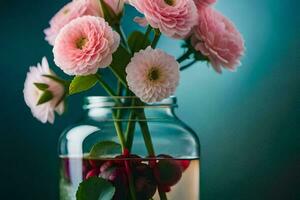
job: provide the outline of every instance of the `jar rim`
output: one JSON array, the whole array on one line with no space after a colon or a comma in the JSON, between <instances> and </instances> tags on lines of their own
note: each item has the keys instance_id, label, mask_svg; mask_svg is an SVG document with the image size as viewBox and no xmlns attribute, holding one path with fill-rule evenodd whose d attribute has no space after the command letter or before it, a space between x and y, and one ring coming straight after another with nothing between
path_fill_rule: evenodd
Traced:
<instances>
[{"instance_id":1,"label":"jar rim","mask_svg":"<svg viewBox=\"0 0 300 200\"><path fill-rule=\"evenodd\" d=\"M144 105L134 106L131 105L132 100L138 100L139 98L135 96L86 96L84 99L84 103L83 107L84 109L99 108L115 108L122 109L143 108L162 108L173 107L171 108L177 107L177 99L175 96L171 96L159 102L151 103L144 103ZM118 101L122 103L121 105L116 103L116 101Z\"/></svg>"}]
</instances>

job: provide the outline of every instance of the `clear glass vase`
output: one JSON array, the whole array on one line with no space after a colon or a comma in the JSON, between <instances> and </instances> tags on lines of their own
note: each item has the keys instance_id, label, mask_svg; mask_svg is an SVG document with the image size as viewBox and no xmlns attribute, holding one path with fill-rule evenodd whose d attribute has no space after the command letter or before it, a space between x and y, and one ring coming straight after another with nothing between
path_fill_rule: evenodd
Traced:
<instances>
[{"instance_id":1,"label":"clear glass vase","mask_svg":"<svg viewBox=\"0 0 300 200\"><path fill-rule=\"evenodd\" d=\"M81 182L94 176L103 178L111 182L115 188L114 200L130 200L134 199L141 200L158 199L183 200L200 200L200 147L198 138L195 133L178 118L175 114L174 109L177 108L176 98L172 97L156 104L143 104L135 97L120 98L116 97L86 97L84 104L85 115L79 123L73 125L65 130L61 136L59 144L59 154L61 162L60 196L60 200L75 200L78 187ZM101 156L92 156L91 152L95 145L109 141L120 144L120 133L123 133L123 141L126 145L121 150L118 148L102 151Z\"/></svg>"}]
</instances>

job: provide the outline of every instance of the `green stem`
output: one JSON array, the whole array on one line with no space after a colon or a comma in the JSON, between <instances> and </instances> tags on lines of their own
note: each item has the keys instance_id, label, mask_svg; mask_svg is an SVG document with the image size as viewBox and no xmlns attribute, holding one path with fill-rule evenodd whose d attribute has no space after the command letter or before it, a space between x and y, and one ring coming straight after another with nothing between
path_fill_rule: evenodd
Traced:
<instances>
[{"instance_id":1,"label":"green stem","mask_svg":"<svg viewBox=\"0 0 300 200\"><path fill-rule=\"evenodd\" d=\"M117 134L118 137L122 147L123 152L126 148L125 143L125 139L123 134L122 131L120 124L118 121L117 115L113 111L113 119L115 127ZM103 80L99 74L96 74L98 81L100 84L109 95L115 100L118 105L122 105L122 103L116 96L116 95L111 87Z\"/></svg>"},{"instance_id":2,"label":"green stem","mask_svg":"<svg viewBox=\"0 0 300 200\"><path fill-rule=\"evenodd\" d=\"M129 116L127 128L126 132L125 136L126 134L126 146L129 151L130 152L131 152L133 143L134 136L134 132L136 124L136 115L134 110L132 110L136 108L132 108L135 106L135 98L133 98L131 105L131 109L130 116Z\"/></svg>"},{"instance_id":3,"label":"green stem","mask_svg":"<svg viewBox=\"0 0 300 200\"><path fill-rule=\"evenodd\" d=\"M116 114L115 113L114 111L113 113L113 119L114 123L118 138L120 142L122 147L122 151L124 152L126 148L125 139L123 134L122 131L121 127Z\"/></svg>"},{"instance_id":4,"label":"green stem","mask_svg":"<svg viewBox=\"0 0 300 200\"><path fill-rule=\"evenodd\" d=\"M138 118L138 120L143 136L144 140L149 156L155 156L155 153L153 144L147 121L146 120L146 116L143 108L139 110L137 110L134 112L132 111L130 119L134 119L129 121L128 127L132 125L130 125L132 123L133 126L135 126L135 123L134 116ZM129 146L131 151L133 139L134 134L134 130L131 131L133 132L129 132L126 145L128 148ZM159 195L161 200L167 200L167 198L166 193L160 190L159 191ZM133 102L132 106L135 105ZM144 104L140 102L143 106ZM132 101L135 102L135 100Z\"/></svg>"},{"instance_id":5,"label":"green stem","mask_svg":"<svg viewBox=\"0 0 300 200\"><path fill-rule=\"evenodd\" d=\"M115 27L115 29L119 34L121 38L121 40L124 45L130 54L132 54L130 47L128 43L127 38L121 25L119 24L118 23Z\"/></svg>"},{"instance_id":6,"label":"green stem","mask_svg":"<svg viewBox=\"0 0 300 200\"><path fill-rule=\"evenodd\" d=\"M167 198L166 193L162 191L159 189L158 188L160 199L163 200L167 200Z\"/></svg>"},{"instance_id":7,"label":"green stem","mask_svg":"<svg viewBox=\"0 0 300 200\"><path fill-rule=\"evenodd\" d=\"M193 61L185 65L180 68L180 71L183 71L193 65L198 61L196 60Z\"/></svg>"},{"instance_id":8,"label":"green stem","mask_svg":"<svg viewBox=\"0 0 300 200\"><path fill-rule=\"evenodd\" d=\"M123 80L125 79L119 75L114 68L110 66L111 67L109 67L111 71L112 71L114 75L118 80L119 81L122 83L125 88L127 88L128 87L126 81L127 80Z\"/></svg>"},{"instance_id":9,"label":"green stem","mask_svg":"<svg viewBox=\"0 0 300 200\"><path fill-rule=\"evenodd\" d=\"M150 157L153 156L154 158L155 154L154 147L148 125L145 114L144 109L140 109L142 110L139 112L137 112L139 124L143 135L144 140L148 153ZM161 32L157 29L155 29L155 33L154 38L151 45L152 48L155 49L158 43L161 36ZM159 190L159 195L161 200L167 200L167 197L165 193ZM142 105L144 105L143 102Z\"/></svg>"},{"instance_id":10,"label":"green stem","mask_svg":"<svg viewBox=\"0 0 300 200\"><path fill-rule=\"evenodd\" d=\"M177 62L181 63L190 57L190 56L193 52L193 50L189 49L188 49L189 50L182 55L182 56L177 59Z\"/></svg>"},{"instance_id":11,"label":"green stem","mask_svg":"<svg viewBox=\"0 0 300 200\"><path fill-rule=\"evenodd\" d=\"M136 200L136 194L134 182L131 170L129 165L128 160L125 160L125 167L127 172L129 187L131 198L132 200Z\"/></svg>"},{"instance_id":12,"label":"green stem","mask_svg":"<svg viewBox=\"0 0 300 200\"><path fill-rule=\"evenodd\" d=\"M136 124L135 119L136 119L136 115L135 115L134 111L131 111L129 118L129 119L126 132L126 145L127 149L131 152L133 143L134 136L134 132Z\"/></svg>"},{"instance_id":13,"label":"green stem","mask_svg":"<svg viewBox=\"0 0 300 200\"><path fill-rule=\"evenodd\" d=\"M155 33L154 38L151 45L152 48L155 49L159 41L161 34L161 32L157 29L155 29Z\"/></svg>"},{"instance_id":14,"label":"green stem","mask_svg":"<svg viewBox=\"0 0 300 200\"><path fill-rule=\"evenodd\" d=\"M144 39L143 44L145 44L149 37L152 30L152 27L149 25L148 24L147 30L146 30Z\"/></svg>"},{"instance_id":15,"label":"green stem","mask_svg":"<svg viewBox=\"0 0 300 200\"><path fill-rule=\"evenodd\" d=\"M126 144L125 144L128 151L131 152L132 145L133 141L135 125L135 120L134 122L135 115L133 111L132 110L129 119L129 121L127 126L126 135ZM136 194L134 180L131 172L130 165L129 165L127 160L126 159L125 164L126 170L128 175L128 179L129 187L131 198L132 200L136 200ZM132 105L136 104L135 103L135 99L132 100Z\"/></svg>"},{"instance_id":16,"label":"green stem","mask_svg":"<svg viewBox=\"0 0 300 200\"><path fill-rule=\"evenodd\" d=\"M142 110L137 111L138 122L140 126L143 136L144 140L149 156L155 156L155 153L153 144L151 136L148 125L145 114L144 109L140 109Z\"/></svg>"},{"instance_id":17,"label":"green stem","mask_svg":"<svg viewBox=\"0 0 300 200\"><path fill-rule=\"evenodd\" d=\"M96 74L99 84L103 87L103 89L117 102L115 103L122 104L120 100L116 98L117 96L117 95L113 90L102 78L100 74Z\"/></svg>"},{"instance_id":18,"label":"green stem","mask_svg":"<svg viewBox=\"0 0 300 200\"><path fill-rule=\"evenodd\" d=\"M122 84L118 79L117 84L117 95L120 96L122 95L122 91L123 89ZM117 111L117 118L120 119L121 115L121 111L123 110L119 109Z\"/></svg>"},{"instance_id":19,"label":"green stem","mask_svg":"<svg viewBox=\"0 0 300 200\"><path fill-rule=\"evenodd\" d=\"M117 95L120 96L122 95L122 91L123 89L122 84L118 79L117 84L117 88L116 92L117 90Z\"/></svg>"}]
</instances>

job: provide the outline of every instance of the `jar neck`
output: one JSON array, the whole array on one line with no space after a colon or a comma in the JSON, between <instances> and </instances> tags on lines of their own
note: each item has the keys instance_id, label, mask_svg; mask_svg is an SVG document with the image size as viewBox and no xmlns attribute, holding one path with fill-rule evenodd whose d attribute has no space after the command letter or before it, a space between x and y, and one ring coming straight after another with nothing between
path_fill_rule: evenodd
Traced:
<instances>
[{"instance_id":1,"label":"jar neck","mask_svg":"<svg viewBox=\"0 0 300 200\"><path fill-rule=\"evenodd\" d=\"M157 103L146 104L142 102L136 97L117 97L95 96L90 97L85 97L84 104L83 108L86 112L87 117L92 118L98 121L108 121L113 120L124 121L128 121L129 117L131 113L139 112L143 111L146 115L147 121L160 121L171 120L175 118L175 108L177 108L177 101L176 97L172 97L165 99L161 102Z\"/></svg>"}]
</instances>

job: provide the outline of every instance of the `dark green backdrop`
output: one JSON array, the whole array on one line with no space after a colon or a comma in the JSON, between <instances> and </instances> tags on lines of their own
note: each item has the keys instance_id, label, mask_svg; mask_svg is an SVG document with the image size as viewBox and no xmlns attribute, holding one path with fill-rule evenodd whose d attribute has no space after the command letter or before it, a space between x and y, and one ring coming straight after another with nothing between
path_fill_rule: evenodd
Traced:
<instances>
[{"instance_id":1,"label":"dark green backdrop","mask_svg":"<svg viewBox=\"0 0 300 200\"><path fill-rule=\"evenodd\" d=\"M177 94L180 106L178 114L198 132L202 144L201 189L201 200L293 200L300 199L299 188L300 161L299 112L300 80L299 76L300 62L300 29L299 0L220 0L216 7L233 20L245 37L247 49L246 55L243 60L243 65L236 74L226 72L222 75L218 75L203 64L183 73ZM9 0L0 0L0 69L1 109L0 120L1 124L0 147L0 199L45 200L58 200L57 170L58 166L56 145L60 132L69 124L79 118L81 97L71 100L71 111L56 122L55 126L43 125L36 121L25 106L22 95L23 83L29 65L37 63L45 55L52 59L51 48L43 39L43 30L47 25L49 18L67 1L63 0L29 0L25 1ZM176 55L180 55L180 49L175 47L177 42L170 40L162 40L160 46ZM132 9L127 13L134 17Z\"/></svg>"}]
</instances>

